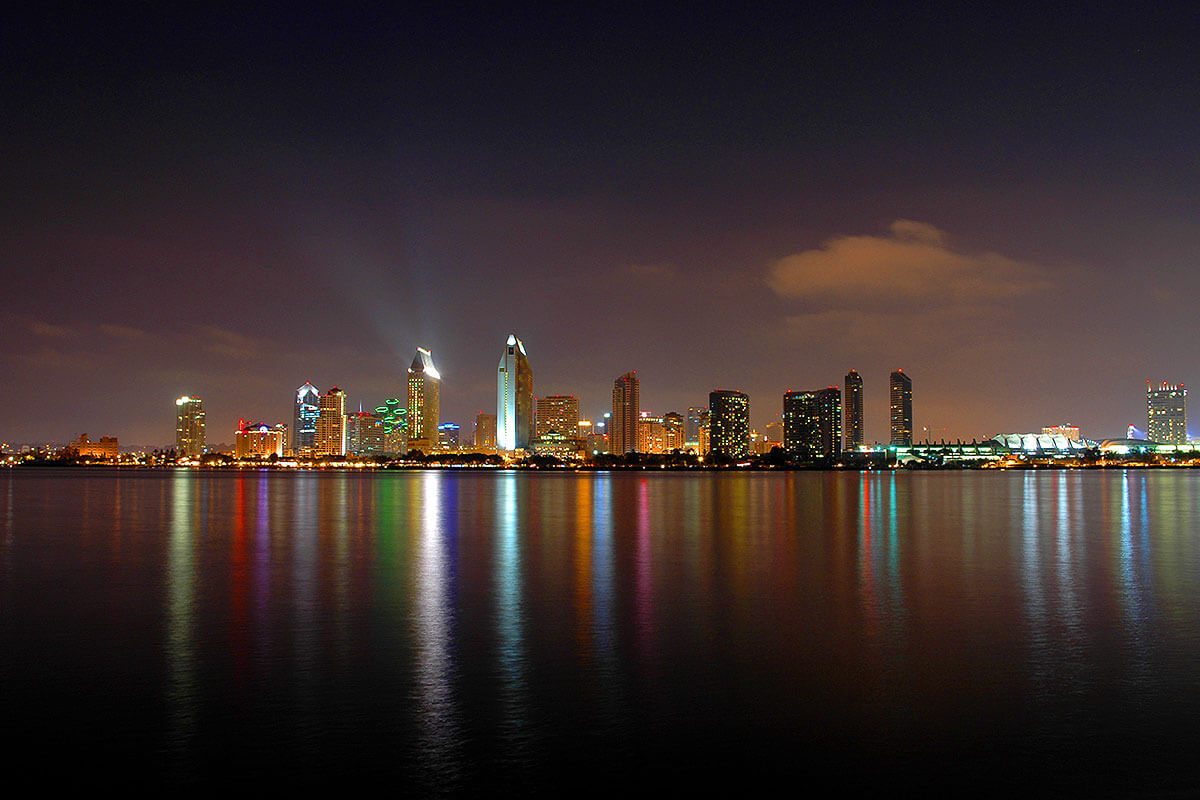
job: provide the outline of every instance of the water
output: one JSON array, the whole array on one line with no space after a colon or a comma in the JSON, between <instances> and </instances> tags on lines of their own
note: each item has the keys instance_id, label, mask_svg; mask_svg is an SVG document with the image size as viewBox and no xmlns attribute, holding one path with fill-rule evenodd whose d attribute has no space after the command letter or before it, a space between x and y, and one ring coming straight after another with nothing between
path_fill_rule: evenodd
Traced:
<instances>
[{"instance_id":1,"label":"water","mask_svg":"<svg viewBox=\"0 0 1200 800\"><path fill-rule=\"evenodd\" d=\"M1121 794L1200 793L1195 747L1200 727L1200 472L1185 471L702 474L648 473L579 474L448 471L357 473L12 470L0 474L0 716L17 741L5 745L5 762L19 766L50 755L55 781L175 786L355 786L380 777L400 793L599 792L670 782L678 789L762 788L781 775L800 789L834 778L838 792L920 786L941 791Z\"/></svg>"}]
</instances>

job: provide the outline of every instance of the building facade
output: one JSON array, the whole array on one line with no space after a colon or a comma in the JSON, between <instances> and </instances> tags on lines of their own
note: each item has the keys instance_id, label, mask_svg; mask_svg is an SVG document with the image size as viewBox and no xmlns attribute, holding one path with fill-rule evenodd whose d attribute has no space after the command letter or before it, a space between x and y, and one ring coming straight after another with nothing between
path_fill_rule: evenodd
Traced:
<instances>
[{"instance_id":1,"label":"building facade","mask_svg":"<svg viewBox=\"0 0 1200 800\"><path fill-rule=\"evenodd\" d=\"M813 391L790 391L785 393L783 402L784 447L787 451L808 456L836 456L840 451L842 440L842 402L840 390L835 386Z\"/></svg>"},{"instance_id":2,"label":"building facade","mask_svg":"<svg viewBox=\"0 0 1200 800\"><path fill-rule=\"evenodd\" d=\"M1147 380L1147 412L1148 416L1147 435L1150 441L1166 444L1187 444L1186 390L1183 384L1174 385L1163 382L1157 389Z\"/></svg>"},{"instance_id":3,"label":"building facade","mask_svg":"<svg viewBox=\"0 0 1200 800\"><path fill-rule=\"evenodd\" d=\"M862 376L852 368L845 377L844 418L844 450L852 451L865 444L863 388Z\"/></svg>"},{"instance_id":4,"label":"building facade","mask_svg":"<svg viewBox=\"0 0 1200 800\"><path fill-rule=\"evenodd\" d=\"M346 453L358 456L370 456L390 454L396 452L389 447L387 427L384 422L384 417L377 413L360 411L346 414Z\"/></svg>"},{"instance_id":5,"label":"building facade","mask_svg":"<svg viewBox=\"0 0 1200 800\"><path fill-rule=\"evenodd\" d=\"M318 456L343 456L346 452L346 434L345 393L335 386L319 397L319 411L314 442L314 454Z\"/></svg>"},{"instance_id":6,"label":"building facade","mask_svg":"<svg viewBox=\"0 0 1200 800\"><path fill-rule=\"evenodd\" d=\"M533 436L533 376L524 345L514 334L510 334L506 342L505 350L499 362L497 374L497 397L496 430L497 448L504 450L529 449Z\"/></svg>"},{"instance_id":7,"label":"building facade","mask_svg":"<svg viewBox=\"0 0 1200 800\"><path fill-rule=\"evenodd\" d=\"M273 426L239 420L239 427L235 434L235 455L237 459L283 457L288 437L287 426L282 424Z\"/></svg>"},{"instance_id":8,"label":"building facade","mask_svg":"<svg viewBox=\"0 0 1200 800\"><path fill-rule=\"evenodd\" d=\"M734 458L747 458L750 453L749 398L745 393L725 390L715 390L709 394L709 441L712 452L720 452Z\"/></svg>"},{"instance_id":9,"label":"building facade","mask_svg":"<svg viewBox=\"0 0 1200 800\"><path fill-rule=\"evenodd\" d=\"M184 396L177 399L176 455L180 458L196 458L204 453L206 444L205 414L201 399Z\"/></svg>"},{"instance_id":10,"label":"building facade","mask_svg":"<svg viewBox=\"0 0 1200 800\"><path fill-rule=\"evenodd\" d=\"M428 453L436 447L440 410L440 374L434 365L430 349L418 348L408 372L407 440L409 448Z\"/></svg>"},{"instance_id":11,"label":"building facade","mask_svg":"<svg viewBox=\"0 0 1200 800\"><path fill-rule=\"evenodd\" d=\"M555 432L568 439L579 438L579 399L572 395L552 395L536 398L536 438L541 439L551 432Z\"/></svg>"},{"instance_id":12,"label":"building facade","mask_svg":"<svg viewBox=\"0 0 1200 800\"><path fill-rule=\"evenodd\" d=\"M607 431L609 438L610 452L616 455L622 455L636 450L638 442L638 427L640 416L640 380L634 370L617 378L614 383L612 399L612 414L607 426Z\"/></svg>"},{"instance_id":13,"label":"building facade","mask_svg":"<svg viewBox=\"0 0 1200 800\"><path fill-rule=\"evenodd\" d=\"M307 382L296 390L294 401L294 409L291 446L293 455L298 456L310 455L314 452L317 422L319 415L319 394L318 388Z\"/></svg>"},{"instance_id":14,"label":"building facade","mask_svg":"<svg viewBox=\"0 0 1200 800\"><path fill-rule=\"evenodd\" d=\"M685 431L685 422L683 416L676 412L668 412L662 416L662 452L671 453L676 450L682 451L686 448Z\"/></svg>"},{"instance_id":15,"label":"building facade","mask_svg":"<svg viewBox=\"0 0 1200 800\"><path fill-rule=\"evenodd\" d=\"M890 374L890 444L898 446L912 446L913 440L912 379L901 370L898 369Z\"/></svg>"},{"instance_id":16,"label":"building facade","mask_svg":"<svg viewBox=\"0 0 1200 800\"><path fill-rule=\"evenodd\" d=\"M480 412L476 417L473 442L476 448L484 450L494 450L497 446L497 415Z\"/></svg>"}]
</instances>

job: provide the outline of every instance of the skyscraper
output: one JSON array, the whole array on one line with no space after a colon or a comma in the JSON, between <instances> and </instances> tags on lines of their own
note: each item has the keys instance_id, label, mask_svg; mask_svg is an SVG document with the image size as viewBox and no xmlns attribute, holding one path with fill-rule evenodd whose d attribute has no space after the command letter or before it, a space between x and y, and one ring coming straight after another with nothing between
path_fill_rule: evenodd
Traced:
<instances>
[{"instance_id":1,"label":"skyscraper","mask_svg":"<svg viewBox=\"0 0 1200 800\"><path fill-rule=\"evenodd\" d=\"M551 395L537 398L536 434L539 439L552 431L571 439L577 438L579 434L579 399L572 395Z\"/></svg>"},{"instance_id":2,"label":"skyscraper","mask_svg":"<svg viewBox=\"0 0 1200 800\"><path fill-rule=\"evenodd\" d=\"M205 416L201 399L184 396L177 399L176 456L182 458L197 458L204 453L206 441Z\"/></svg>"},{"instance_id":3,"label":"skyscraper","mask_svg":"<svg viewBox=\"0 0 1200 800\"><path fill-rule=\"evenodd\" d=\"M335 386L319 398L319 412L314 440L314 454L321 456L341 456L346 454L346 434L345 393Z\"/></svg>"},{"instance_id":4,"label":"skyscraper","mask_svg":"<svg viewBox=\"0 0 1200 800\"><path fill-rule=\"evenodd\" d=\"M378 413L371 413L360 410L346 415L345 453L360 456L380 455L389 452L384 420Z\"/></svg>"},{"instance_id":5,"label":"skyscraper","mask_svg":"<svg viewBox=\"0 0 1200 800\"><path fill-rule=\"evenodd\" d=\"M523 343L513 334L509 334L497 373L497 446L503 450L528 449L533 437L533 375Z\"/></svg>"},{"instance_id":6,"label":"skyscraper","mask_svg":"<svg viewBox=\"0 0 1200 800\"><path fill-rule=\"evenodd\" d=\"M291 447L294 455L299 456L312 454L315 446L316 427L319 414L319 398L320 394L317 388L307 381L305 384L297 389L295 397Z\"/></svg>"},{"instance_id":7,"label":"skyscraper","mask_svg":"<svg viewBox=\"0 0 1200 800\"><path fill-rule=\"evenodd\" d=\"M890 430L891 434L890 443L897 446L912 446L913 440L912 381L900 368L890 374Z\"/></svg>"},{"instance_id":8,"label":"skyscraper","mask_svg":"<svg viewBox=\"0 0 1200 800\"><path fill-rule=\"evenodd\" d=\"M785 393L783 402L784 448L789 451L806 455L835 456L839 451L842 438L842 424L841 392L836 386L813 391L790 391Z\"/></svg>"},{"instance_id":9,"label":"skyscraper","mask_svg":"<svg viewBox=\"0 0 1200 800\"><path fill-rule=\"evenodd\" d=\"M668 412L662 416L663 433L662 438L663 453L670 453L678 449L682 451L685 446L684 427L684 419L678 412Z\"/></svg>"},{"instance_id":10,"label":"skyscraper","mask_svg":"<svg viewBox=\"0 0 1200 800\"><path fill-rule=\"evenodd\" d=\"M407 411L408 433L408 447L427 453L431 452L437 443L440 408L440 374L433 363L430 350L419 347L408 371L408 407Z\"/></svg>"},{"instance_id":11,"label":"skyscraper","mask_svg":"<svg viewBox=\"0 0 1200 800\"><path fill-rule=\"evenodd\" d=\"M476 416L474 435L474 444L476 448L487 449L496 449L497 415L480 412Z\"/></svg>"},{"instance_id":12,"label":"skyscraper","mask_svg":"<svg viewBox=\"0 0 1200 800\"><path fill-rule=\"evenodd\" d=\"M699 440L699 433L701 425L707 421L708 408L689 407L687 413L685 428L685 442L694 446Z\"/></svg>"},{"instance_id":13,"label":"skyscraper","mask_svg":"<svg viewBox=\"0 0 1200 800\"><path fill-rule=\"evenodd\" d=\"M613 391L612 414L608 427L610 452L616 455L622 455L636 450L638 439L638 428L640 412L640 382L634 370L615 379Z\"/></svg>"},{"instance_id":14,"label":"skyscraper","mask_svg":"<svg viewBox=\"0 0 1200 800\"><path fill-rule=\"evenodd\" d=\"M864 428L863 384L861 376L852 368L845 377L844 418L845 419L844 430L845 437L844 450L851 451L864 444L865 439Z\"/></svg>"},{"instance_id":15,"label":"skyscraper","mask_svg":"<svg viewBox=\"0 0 1200 800\"><path fill-rule=\"evenodd\" d=\"M1156 389L1147 380L1147 409L1148 417L1147 436L1152 441L1167 444L1182 444L1187 442L1186 398L1186 390L1183 384L1174 385L1164 382Z\"/></svg>"},{"instance_id":16,"label":"skyscraper","mask_svg":"<svg viewBox=\"0 0 1200 800\"><path fill-rule=\"evenodd\" d=\"M709 439L712 452L721 452L734 458L746 458L750 455L749 428L749 396L739 391L715 390L709 394Z\"/></svg>"}]
</instances>

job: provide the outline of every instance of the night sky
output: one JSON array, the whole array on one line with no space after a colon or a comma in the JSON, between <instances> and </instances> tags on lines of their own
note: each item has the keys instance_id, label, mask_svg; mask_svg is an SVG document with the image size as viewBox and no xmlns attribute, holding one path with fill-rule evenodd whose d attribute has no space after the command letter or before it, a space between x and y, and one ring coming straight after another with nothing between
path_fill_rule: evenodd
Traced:
<instances>
[{"instance_id":1,"label":"night sky","mask_svg":"<svg viewBox=\"0 0 1200 800\"><path fill-rule=\"evenodd\" d=\"M495 411L495 370L509 331L526 342L537 394L575 393L589 418L609 408L613 378L636 368L644 410L685 411L717 387L748 391L756 427L780 415L783 391L839 384L850 367L865 376L868 441L887 440L887 372L899 366L913 376L916 436L973 438L1072 421L1090 438L1121 436L1130 422L1145 428L1145 379L1200 382L1196 300L1200 293L1200 27L1195 13L1062 5L1035 12L973 5L892 10L827 2L715 13L684 4L673 9L412 12L290 5L270 14L204 9L194 16L101 16L78 8L0 19L0 182L0 441L31 442L116 434L124 444L172 444L176 396L205 399L210 444L232 441L237 418L290 423L292 390L305 381L344 388L354 409L402 394L415 347L430 347L443 377L442 418L469 427L477 410Z\"/></svg>"}]
</instances>

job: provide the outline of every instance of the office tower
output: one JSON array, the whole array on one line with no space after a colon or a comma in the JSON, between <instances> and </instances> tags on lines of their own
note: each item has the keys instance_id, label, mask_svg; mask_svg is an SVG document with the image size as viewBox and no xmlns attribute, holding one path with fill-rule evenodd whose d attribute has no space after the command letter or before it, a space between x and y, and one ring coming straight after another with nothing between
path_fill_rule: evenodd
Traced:
<instances>
[{"instance_id":1,"label":"office tower","mask_svg":"<svg viewBox=\"0 0 1200 800\"><path fill-rule=\"evenodd\" d=\"M311 455L315 446L316 427L319 414L319 398L320 394L317 388L308 382L298 388L295 395L291 445L294 456Z\"/></svg>"},{"instance_id":2,"label":"office tower","mask_svg":"<svg viewBox=\"0 0 1200 800\"><path fill-rule=\"evenodd\" d=\"M840 451L842 436L842 411L841 392L836 386L813 391L790 391L785 393L783 402L784 447L788 451L804 455L825 456L836 456Z\"/></svg>"},{"instance_id":3,"label":"office tower","mask_svg":"<svg viewBox=\"0 0 1200 800\"><path fill-rule=\"evenodd\" d=\"M319 397L319 413L314 441L314 454L320 456L343 456L346 452L345 442L346 430L345 403L345 393L335 386Z\"/></svg>"},{"instance_id":4,"label":"office tower","mask_svg":"<svg viewBox=\"0 0 1200 800\"><path fill-rule=\"evenodd\" d=\"M409 448L429 452L436 446L440 409L440 374L434 365L430 350L419 347L408 372L408 383L407 436Z\"/></svg>"},{"instance_id":5,"label":"office tower","mask_svg":"<svg viewBox=\"0 0 1200 800\"><path fill-rule=\"evenodd\" d=\"M460 437L460 425L453 423L443 423L438 425L438 449L445 450L454 451L459 449Z\"/></svg>"},{"instance_id":6,"label":"office tower","mask_svg":"<svg viewBox=\"0 0 1200 800\"><path fill-rule=\"evenodd\" d=\"M685 428L685 441L689 444L695 445L699 439L699 430L703 421L707 419L708 408L689 407L687 413Z\"/></svg>"},{"instance_id":7,"label":"office tower","mask_svg":"<svg viewBox=\"0 0 1200 800\"><path fill-rule=\"evenodd\" d=\"M390 432L384 422L384 417L377 413L364 412L360 408L360 412L353 412L346 415L346 453L359 456L382 455L389 452L396 452L389 447L388 436Z\"/></svg>"},{"instance_id":8,"label":"office tower","mask_svg":"<svg viewBox=\"0 0 1200 800\"><path fill-rule=\"evenodd\" d=\"M1187 444L1186 390L1183 384L1174 385L1163 382L1156 390L1147 380L1147 409L1148 419L1147 436L1150 441L1167 444Z\"/></svg>"},{"instance_id":9,"label":"office tower","mask_svg":"<svg viewBox=\"0 0 1200 800\"><path fill-rule=\"evenodd\" d=\"M569 439L579 438L579 401L574 395L553 395L537 398L536 435L540 439L550 432L555 432Z\"/></svg>"},{"instance_id":10,"label":"office tower","mask_svg":"<svg viewBox=\"0 0 1200 800\"><path fill-rule=\"evenodd\" d=\"M407 451L407 409L400 407L400 402L398 398L387 398L383 405L374 408L375 416L381 420L383 428L383 446L382 453L386 455L404 455Z\"/></svg>"},{"instance_id":11,"label":"office tower","mask_svg":"<svg viewBox=\"0 0 1200 800\"><path fill-rule=\"evenodd\" d=\"M485 449L495 449L497 441L497 415L480 412L475 419L474 444L476 448Z\"/></svg>"},{"instance_id":12,"label":"office tower","mask_svg":"<svg viewBox=\"0 0 1200 800\"><path fill-rule=\"evenodd\" d=\"M514 334L510 334L506 342L505 350L499 363L497 374L497 445L501 450L529 449L533 436L533 375L523 344Z\"/></svg>"},{"instance_id":13,"label":"office tower","mask_svg":"<svg viewBox=\"0 0 1200 800\"><path fill-rule=\"evenodd\" d=\"M685 446L684 430L685 424L683 416L676 412L668 412L662 416L662 452L670 453L676 450L682 451Z\"/></svg>"},{"instance_id":14,"label":"office tower","mask_svg":"<svg viewBox=\"0 0 1200 800\"><path fill-rule=\"evenodd\" d=\"M902 370L898 369L890 374L890 444L896 446L911 446L913 442L912 381Z\"/></svg>"},{"instance_id":15,"label":"office tower","mask_svg":"<svg viewBox=\"0 0 1200 800\"><path fill-rule=\"evenodd\" d=\"M844 420L844 431L845 437L844 450L853 451L865 443L864 425L863 384L861 376L852 368L845 377Z\"/></svg>"},{"instance_id":16,"label":"office tower","mask_svg":"<svg viewBox=\"0 0 1200 800\"><path fill-rule=\"evenodd\" d=\"M196 458L204 453L206 440L205 425L205 414L201 399L184 396L177 399L176 455L180 458Z\"/></svg>"},{"instance_id":17,"label":"office tower","mask_svg":"<svg viewBox=\"0 0 1200 800\"><path fill-rule=\"evenodd\" d=\"M749 428L749 396L741 392L724 390L715 390L709 394L709 438L712 452L721 452L735 458L746 458L750 455Z\"/></svg>"},{"instance_id":18,"label":"office tower","mask_svg":"<svg viewBox=\"0 0 1200 800\"><path fill-rule=\"evenodd\" d=\"M615 379L613 391L612 414L607 427L611 454L622 455L636 450L638 439L638 421L640 417L640 381L634 370Z\"/></svg>"},{"instance_id":19,"label":"office tower","mask_svg":"<svg viewBox=\"0 0 1200 800\"><path fill-rule=\"evenodd\" d=\"M663 421L661 417L653 416L647 412L641 410L638 421L638 434L636 451L640 453L659 454L663 452Z\"/></svg>"},{"instance_id":20,"label":"office tower","mask_svg":"<svg viewBox=\"0 0 1200 800\"><path fill-rule=\"evenodd\" d=\"M235 434L235 455L237 459L281 457L286 446L288 430L286 425L269 426L265 424L249 422L239 419L239 427Z\"/></svg>"}]
</instances>

